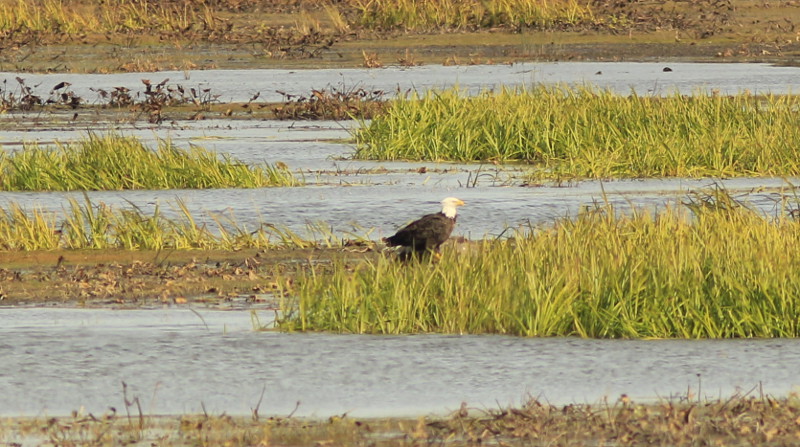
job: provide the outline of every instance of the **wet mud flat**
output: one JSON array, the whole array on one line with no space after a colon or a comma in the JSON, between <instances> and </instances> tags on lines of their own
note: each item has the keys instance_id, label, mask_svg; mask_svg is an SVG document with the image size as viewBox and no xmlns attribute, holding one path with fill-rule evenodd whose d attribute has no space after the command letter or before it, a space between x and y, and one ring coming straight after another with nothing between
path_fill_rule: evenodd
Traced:
<instances>
[{"instance_id":1,"label":"wet mud flat","mask_svg":"<svg viewBox=\"0 0 800 447\"><path fill-rule=\"evenodd\" d=\"M234 251L202 250L153 251L99 250L67 250L24 252L0 252L0 306L53 306L106 307L120 309L161 307L165 305L180 305L222 309L278 309L276 290L291 287L284 274L296 265L328 265L334 259L358 261L379 255L369 247L331 249L315 248L276 249L270 250L249 249ZM283 283L277 284L280 276Z\"/></svg>"},{"instance_id":2,"label":"wet mud flat","mask_svg":"<svg viewBox=\"0 0 800 447\"><path fill-rule=\"evenodd\" d=\"M252 270L243 270L237 266L184 262L167 266L145 262L126 263L123 259L130 257L125 254L119 254L107 263L100 262L82 266L43 267L39 260L34 265L19 269L5 267L0 270L0 302L7 306L65 306L131 308L148 307L172 304L212 305L226 307L252 306L264 301L263 294L272 292L272 284L265 275L255 281L251 279Z\"/></svg>"}]
</instances>

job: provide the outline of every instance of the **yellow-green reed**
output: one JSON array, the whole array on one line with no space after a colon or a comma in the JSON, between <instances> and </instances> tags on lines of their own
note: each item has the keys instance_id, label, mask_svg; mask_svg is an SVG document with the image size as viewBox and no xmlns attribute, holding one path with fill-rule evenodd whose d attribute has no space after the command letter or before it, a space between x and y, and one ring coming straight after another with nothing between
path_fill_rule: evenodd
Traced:
<instances>
[{"instance_id":1,"label":"yellow-green reed","mask_svg":"<svg viewBox=\"0 0 800 447\"><path fill-rule=\"evenodd\" d=\"M130 189L217 188L239 187L248 188L271 186L293 186L299 183L289 170L281 165L249 166L229 156L193 146L185 150L177 147L167 140L159 140L157 150L150 149L137 138L111 133L100 135L91 133L83 139L68 143L58 143L53 147L41 147L35 143L25 144L21 150L13 152L0 151L0 190L21 191L117 190Z\"/></svg>"},{"instance_id":2,"label":"yellow-green reed","mask_svg":"<svg viewBox=\"0 0 800 447\"><path fill-rule=\"evenodd\" d=\"M624 215L608 206L582 213L574 219L560 219L555 224L512 239L478 242L444 250L442 261L401 263L389 256L357 264L336 263L330 273L316 266L299 271L284 319L279 322L280 329L389 334L410 333L487 333L529 336L569 336L613 338L797 337L800 333L800 256L796 253L800 242L800 223L787 218L772 220L742 206L695 205L693 216L684 208L669 208L658 214L640 211Z\"/></svg>"},{"instance_id":3,"label":"yellow-green reed","mask_svg":"<svg viewBox=\"0 0 800 447\"><path fill-rule=\"evenodd\" d=\"M591 87L537 86L525 89L503 88L469 97L457 88L392 100L383 114L362 125L355 135L358 146L356 157L374 159L481 161L487 160L527 162L536 167L529 175L534 178L580 178L696 176L800 175L800 97L792 95L755 96L747 93L725 96L699 93L691 96L676 94L659 97L619 94Z\"/></svg>"},{"instance_id":4,"label":"yellow-green reed","mask_svg":"<svg viewBox=\"0 0 800 447\"><path fill-rule=\"evenodd\" d=\"M32 32L56 34L81 35L96 33L118 33L151 31L172 32L185 32L190 29L214 29L217 20L212 10L202 2L184 2L180 4L169 2L159 3L146 0L110 0L101 2L70 0L25 0L9 1L0 1L0 32Z\"/></svg>"},{"instance_id":5,"label":"yellow-green reed","mask_svg":"<svg viewBox=\"0 0 800 447\"><path fill-rule=\"evenodd\" d=\"M85 0L0 0L0 33L32 33L54 37L126 34L164 33L180 37L193 32L208 36L210 32L234 29L223 26L231 9L242 9L257 12L263 8L255 2L235 2L228 4L198 0L187 0L179 2L157 2L150 0L109 0L105 1ZM339 33L346 33L357 27L372 29L403 29L421 31L440 29L470 29L500 27L516 29L527 27L548 28L594 22L593 13L588 4L572 0L347 0L343 1L324 1L317 5L305 5L312 8L321 6L333 28ZM304 34L320 28L320 22L302 9L295 27ZM274 5L264 2L266 8L276 7L279 11L282 5Z\"/></svg>"},{"instance_id":6,"label":"yellow-green reed","mask_svg":"<svg viewBox=\"0 0 800 447\"><path fill-rule=\"evenodd\" d=\"M557 25L573 25L592 19L593 15L588 3L582 3L574 0L409 0L350 0L360 15L359 24L368 28L392 29L397 28L420 31L443 28L460 29L490 28L499 26L522 27L551 27Z\"/></svg>"},{"instance_id":7,"label":"yellow-green reed","mask_svg":"<svg viewBox=\"0 0 800 447\"><path fill-rule=\"evenodd\" d=\"M14 202L0 209L0 250L21 251L64 249L123 249L127 250L200 249L234 250L248 248L270 249L279 248L339 247L349 243L318 223L308 223L306 234L301 234L290 229L263 222L255 224L252 228L237 222L235 216L228 214L209 214L198 220L182 201L178 200L172 212L178 216L170 218L164 215L159 205L151 212L146 212L134 206L123 208L115 208L102 203L93 203L86 197L82 202L71 197L62 212L47 211L37 208L26 208ZM368 236L351 235L355 240L366 241Z\"/></svg>"},{"instance_id":8,"label":"yellow-green reed","mask_svg":"<svg viewBox=\"0 0 800 447\"><path fill-rule=\"evenodd\" d=\"M12 203L6 208L0 208L0 249L26 251L55 249L59 246L60 235L54 215L39 212L32 215L27 212L23 207L16 203Z\"/></svg>"}]
</instances>

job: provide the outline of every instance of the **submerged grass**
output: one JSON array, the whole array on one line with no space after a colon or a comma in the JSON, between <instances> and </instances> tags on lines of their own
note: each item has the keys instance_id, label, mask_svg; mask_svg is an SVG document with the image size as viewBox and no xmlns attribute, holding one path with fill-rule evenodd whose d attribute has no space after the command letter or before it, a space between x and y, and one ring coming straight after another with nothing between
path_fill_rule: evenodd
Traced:
<instances>
[{"instance_id":1,"label":"submerged grass","mask_svg":"<svg viewBox=\"0 0 800 447\"><path fill-rule=\"evenodd\" d=\"M800 335L800 275L796 248L800 242L800 222L784 217L773 221L722 196L713 200L696 200L690 204L693 215L684 208L670 208L658 214L637 211L630 215L619 214L609 204L512 239L473 243L460 252L448 247L439 263L400 263L387 256L355 265L339 263L330 275L314 268L297 273L295 302L279 326L285 330L317 330L353 333L491 333L530 336L572 336L610 338L796 337Z\"/></svg>"},{"instance_id":2,"label":"submerged grass","mask_svg":"<svg viewBox=\"0 0 800 447\"><path fill-rule=\"evenodd\" d=\"M167 140L160 140L156 150L150 149L135 137L127 137L112 133L101 135L91 133L82 140L66 144L57 143L54 148L42 147L35 143L25 144L22 150L15 152L0 151L0 190L21 191L117 190L130 189L215 188L239 187L248 188L271 186L292 186L299 183L287 168L276 166L249 166L226 155L222 155L193 145L187 150L180 149Z\"/></svg>"},{"instance_id":3,"label":"submerged grass","mask_svg":"<svg viewBox=\"0 0 800 447\"><path fill-rule=\"evenodd\" d=\"M800 97L791 95L756 96L745 93L729 96L699 94L690 96L673 94L663 97L626 96L590 87L538 86L525 89L504 88L469 97L457 88L392 100L383 114L362 125L355 135L358 146L356 157L371 159L449 160L460 161L523 161L537 166L530 174L531 179L566 178L738 176L753 175L800 175L800 113Z\"/></svg>"}]
</instances>

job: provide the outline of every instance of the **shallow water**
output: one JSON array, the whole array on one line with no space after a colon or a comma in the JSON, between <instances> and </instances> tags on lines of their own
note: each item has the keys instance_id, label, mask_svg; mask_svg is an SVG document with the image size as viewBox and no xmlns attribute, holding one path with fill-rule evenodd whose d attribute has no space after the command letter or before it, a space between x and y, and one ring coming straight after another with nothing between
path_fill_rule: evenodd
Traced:
<instances>
[{"instance_id":1,"label":"shallow water","mask_svg":"<svg viewBox=\"0 0 800 447\"><path fill-rule=\"evenodd\" d=\"M346 412L356 415L415 415L457 409L463 400L476 407L517 404L528 394L556 403L592 402L626 393L639 400L694 391L714 398L762 384L764 391L784 396L799 384L800 340L652 341L584 340L569 338L532 339L495 336L416 336L386 337L254 332L249 312L198 310L200 316L186 309L124 310L32 309L0 309L0 415L64 414L82 406L97 414L112 406L123 412L122 380L150 413L219 412L248 415L265 389L260 414L288 415L300 400L298 414L322 416ZM285 226L302 233L308 223L327 222L337 232L373 230L368 237L385 236L410 219L437 209L439 200L452 195L466 200L455 234L477 239L502 233L505 228L543 224L577 212L588 203L608 200L623 209L632 206L662 207L685 200L689 191L721 184L767 213L781 212L781 200L794 194L784 179L762 178L722 180L700 179L634 180L520 187L519 166L486 166L465 164L349 161L353 147L336 141L349 138L348 123L205 120L161 126L122 127L122 131L145 139L170 138L178 145L198 144L252 163L283 161L314 187L252 189L88 192L92 201L151 212L157 204L168 217L176 215L176 199L182 199L194 215L225 213L241 225L254 226L262 221ZM780 93L799 89L798 69L751 64L670 64L671 72L662 72L664 64L541 63L504 66L390 68L377 70L251 71L218 71L179 73L95 75L23 75L29 86L40 82L45 90L63 79L73 83L73 90L91 99L88 87L139 86L141 78L210 87L225 100L243 101L258 90L269 100L277 100L274 89L305 95L312 88L343 85L387 90L458 85L466 89L545 82L590 82L626 93L634 89L640 94L691 93L700 88L733 93L744 90ZM13 149L24 140L46 142L77 138L83 131L39 127L0 133L0 146ZM55 211L62 210L68 197L84 200L82 193L0 193L0 207L12 202ZM259 312L262 321L270 318L269 312Z\"/></svg>"},{"instance_id":2,"label":"shallow water","mask_svg":"<svg viewBox=\"0 0 800 447\"><path fill-rule=\"evenodd\" d=\"M348 139L355 122L303 122L208 120L180 122L176 125L121 127L121 131L153 142L159 138L169 138L182 148L194 143L239 159L246 163L283 162L313 187L251 189L88 192L89 199L121 207L137 207L148 213L158 204L167 216L175 216L177 198L183 200L195 217L213 224L210 214L223 213L251 228L263 222L287 227L302 234L310 223L324 222L337 232L355 231L360 234L373 227L370 237L377 238L392 233L397 227L422 214L438 210L438 202L446 196L456 196L469 202L461 212L456 234L476 238L499 234L509 227L535 225L568 215L575 215L582 206L606 199L623 208L634 206L661 207L684 200L688 191L720 184L739 194L765 187L769 189L747 196L747 200L772 215L781 208L780 201L794 195L783 179L683 179L592 182L538 187L520 187L524 165L499 166L472 164L382 162L352 160L353 146L339 142ZM534 63L486 66L428 66L409 68L310 70L215 70L191 72L94 75L23 75L29 85L41 84L44 88L63 79L73 83L72 89L83 95L90 86L104 88L138 83L142 77L154 80L167 77L177 83L187 77L223 94L221 100L242 100L259 90L263 97L274 90L301 93L330 84L357 85L368 89L427 88L456 84L465 89L544 82L591 83L628 93L632 89L642 94L717 89L721 91L788 92L800 88L800 69L759 64L670 64L671 72L664 72L662 63ZM0 134L0 145L14 150L23 140L48 142L76 139L87 130L54 129L43 126ZM12 202L61 212L67 197L82 199L82 193L0 193L0 207ZM415 171L425 166L425 174ZM12 78L17 74L0 74Z\"/></svg>"},{"instance_id":3,"label":"shallow water","mask_svg":"<svg viewBox=\"0 0 800 447\"><path fill-rule=\"evenodd\" d=\"M632 206L656 208L685 201L689 192L720 185L771 215L783 211L782 200L794 201L792 184L798 184L799 179L761 178L725 179L665 179L594 181L523 187L520 176L526 167L519 165L491 165L424 162L380 162L349 159L354 149L351 145L330 141L348 137L348 129L335 122L293 123L270 121L210 121L188 124L180 128L141 129L124 131L153 143L158 138L169 138L182 147L197 144L237 158L247 163L284 162L311 186L283 188L139 191L92 191L85 193L95 205L102 202L118 208L136 208L151 214L157 205L166 217L180 216L177 200L183 201L194 217L217 228L212 216L221 214L232 217L237 224L253 228L262 223L280 225L306 236L309 224L324 223L340 235L349 232L376 239L391 234L400 226L420 215L438 210L440 200L447 196L456 196L466 201L454 234L476 239L499 234L509 227L526 227L551 222L556 218L576 215L583 206L607 200L623 210ZM61 213L68 198L84 201L83 192L0 192L0 207L11 203ZM80 131L46 131L34 133L43 140L79 138ZM0 135L0 143L12 147L28 134L8 132ZM423 174L416 171L421 167L428 169Z\"/></svg>"},{"instance_id":4,"label":"shallow water","mask_svg":"<svg viewBox=\"0 0 800 447\"><path fill-rule=\"evenodd\" d=\"M265 389L260 415L288 415L299 401L298 415L325 417L346 412L356 416L410 416L455 411L463 400L477 409L519 403L528 395L556 404L595 403L606 397L613 402L623 393L640 402L691 392L714 399L761 385L761 391L780 396L790 393L800 382L795 372L800 368L800 340L587 340L572 338L527 338L496 336L368 336L317 334L293 334L253 331L249 312L175 309L125 311L65 309L4 309L0 309L0 415L59 415L84 407L87 412L101 413L111 406L124 412L122 382L128 383L128 398L139 397L144 412L163 414L194 412L249 414ZM270 318L270 313L259 313L262 323Z\"/></svg>"},{"instance_id":5,"label":"shallow water","mask_svg":"<svg viewBox=\"0 0 800 447\"><path fill-rule=\"evenodd\" d=\"M86 193L94 204L102 202L118 208L136 207L149 215L157 205L164 216L175 217L180 214L175 201L180 198L195 217L217 228L210 216L220 215L231 216L237 224L253 228L264 222L287 227L303 236L314 236L307 233L309 224L323 223L339 234L350 232L375 239L392 234L398 227L423 214L440 210L439 200L447 196L457 196L468 203L461 209L454 234L476 239L498 235L509 227L527 227L551 223L558 218L576 215L582 207L607 201L624 211L632 206L656 209L686 201L690 192L722 185L735 195L770 215L785 212L784 199L790 201L785 206L798 207L792 191L783 179L764 179L701 180L679 179L581 182L571 186L509 187L485 185L467 188L457 184L466 182L469 173L456 172L425 183L421 174L398 176L390 182L357 186L319 186L284 188L146 191L111 191ZM83 202L83 193L0 193L0 207L13 202L61 213L68 196Z\"/></svg>"},{"instance_id":6,"label":"shallow water","mask_svg":"<svg viewBox=\"0 0 800 447\"><path fill-rule=\"evenodd\" d=\"M476 92L485 88L542 83L592 84L626 94L634 91L640 95L680 93L691 94L700 89L706 90L717 89L722 93L737 93L746 90L756 93L783 93L800 90L799 67L778 67L766 64L623 62L536 62L502 65L391 67L376 69L343 69L286 70L280 69L180 71L149 73L91 74L24 74L0 72L0 82L6 80L12 92L16 76L24 78L27 86L39 86L35 91L46 96L51 88L61 81L70 82L72 91L90 102L99 98L90 88L110 90L118 86L128 87L134 93L144 91L143 79L150 79L154 84L168 78L170 85L180 84L186 87L208 88L223 102L246 102L256 93L262 94L258 101L278 101L284 99L277 91L298 95L307 95L314 89L333 87L346 91L355 88L370 90L382 90L388 93L411 90L424 91L433 88L444 88L455 85L470 92ZM666 66L672 70L665 73Z\"/></svg>"},{"instance_id":7,"label":"shallow water","mask_svg":"<svg viewBox=\"0 0 800 447\"><path fill-rule=\"evenodd\" d=\"M136 206L148 213L158 203L167 216L174 216L176 198L180 198L199 219L205 214L228 213L237 223L251 227L265 221L303 233L309 223L326 222L337 232L375 228L372 237L381 237L420 214L436 211L438 202L445 196L457 196L467 201L456 234L477 238L501 233L506 227L534 225L577 212L582 206L605 198L622 206L662 206L685 199L687 191L715 184L715 180L695 179L593 182L520 189L522 165L491 166L472 164L378 162L352 160L353 146L336 142L348 139L355 123L209 120L153 127L123 128L123 132L152 142L165 137L184 147L194 143L250 163L285 163L300 177L316 187L254 189L89 192L92 202L103 202L120 207ZM664 63L528 63L524 64L485 66L428 66L409 68L314 70L214 70L183 73L88 75L24 75L29 85L69 80L74 91L84 95L90 86L106 88L138 82L142 78L169 77L174 83L186 77L224 93L222 100L242 100L241 95L277 90L300 93L334 83L371 89L417 88L422 89L456 84L466 89L539 82L591 83L625 92L662 93L676 90L689 93L704 89L786 92L799 87L798 68L753 64L670 64L671 72L663 72ZM0 134L0 145L13 149L24 140L46 142L78 138L85 130L34 128ZM82 194L46 193L0 193L0 206L11 202L60 212L67 197L82 198ZM777 189L787 184L781 179L744 179L716 182L740 192L763 186ZM773 189L747 198L767 212L774 212L783 195ZM415 172L424 165L426 173Z\"/></svg>"}]
</instances>

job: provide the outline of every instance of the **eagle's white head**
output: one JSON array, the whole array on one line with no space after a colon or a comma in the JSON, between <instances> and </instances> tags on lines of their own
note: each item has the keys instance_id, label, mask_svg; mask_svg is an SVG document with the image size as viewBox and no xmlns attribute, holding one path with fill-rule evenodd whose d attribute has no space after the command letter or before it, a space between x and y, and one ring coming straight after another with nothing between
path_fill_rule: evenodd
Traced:
<instances>
[{"instance_id":1,"label":"eagle's white head","mask_svg":"<svg viewBox=\"0 0 800 447\"><path fill-rule=\"evenodd\" d=\"M452 219L456 217L457 211L457 207L465 205L465 202L457 198L453 197L447 197L441 201L442 207L442 213L447 217Z\"/></svg>"}]
</instances>

